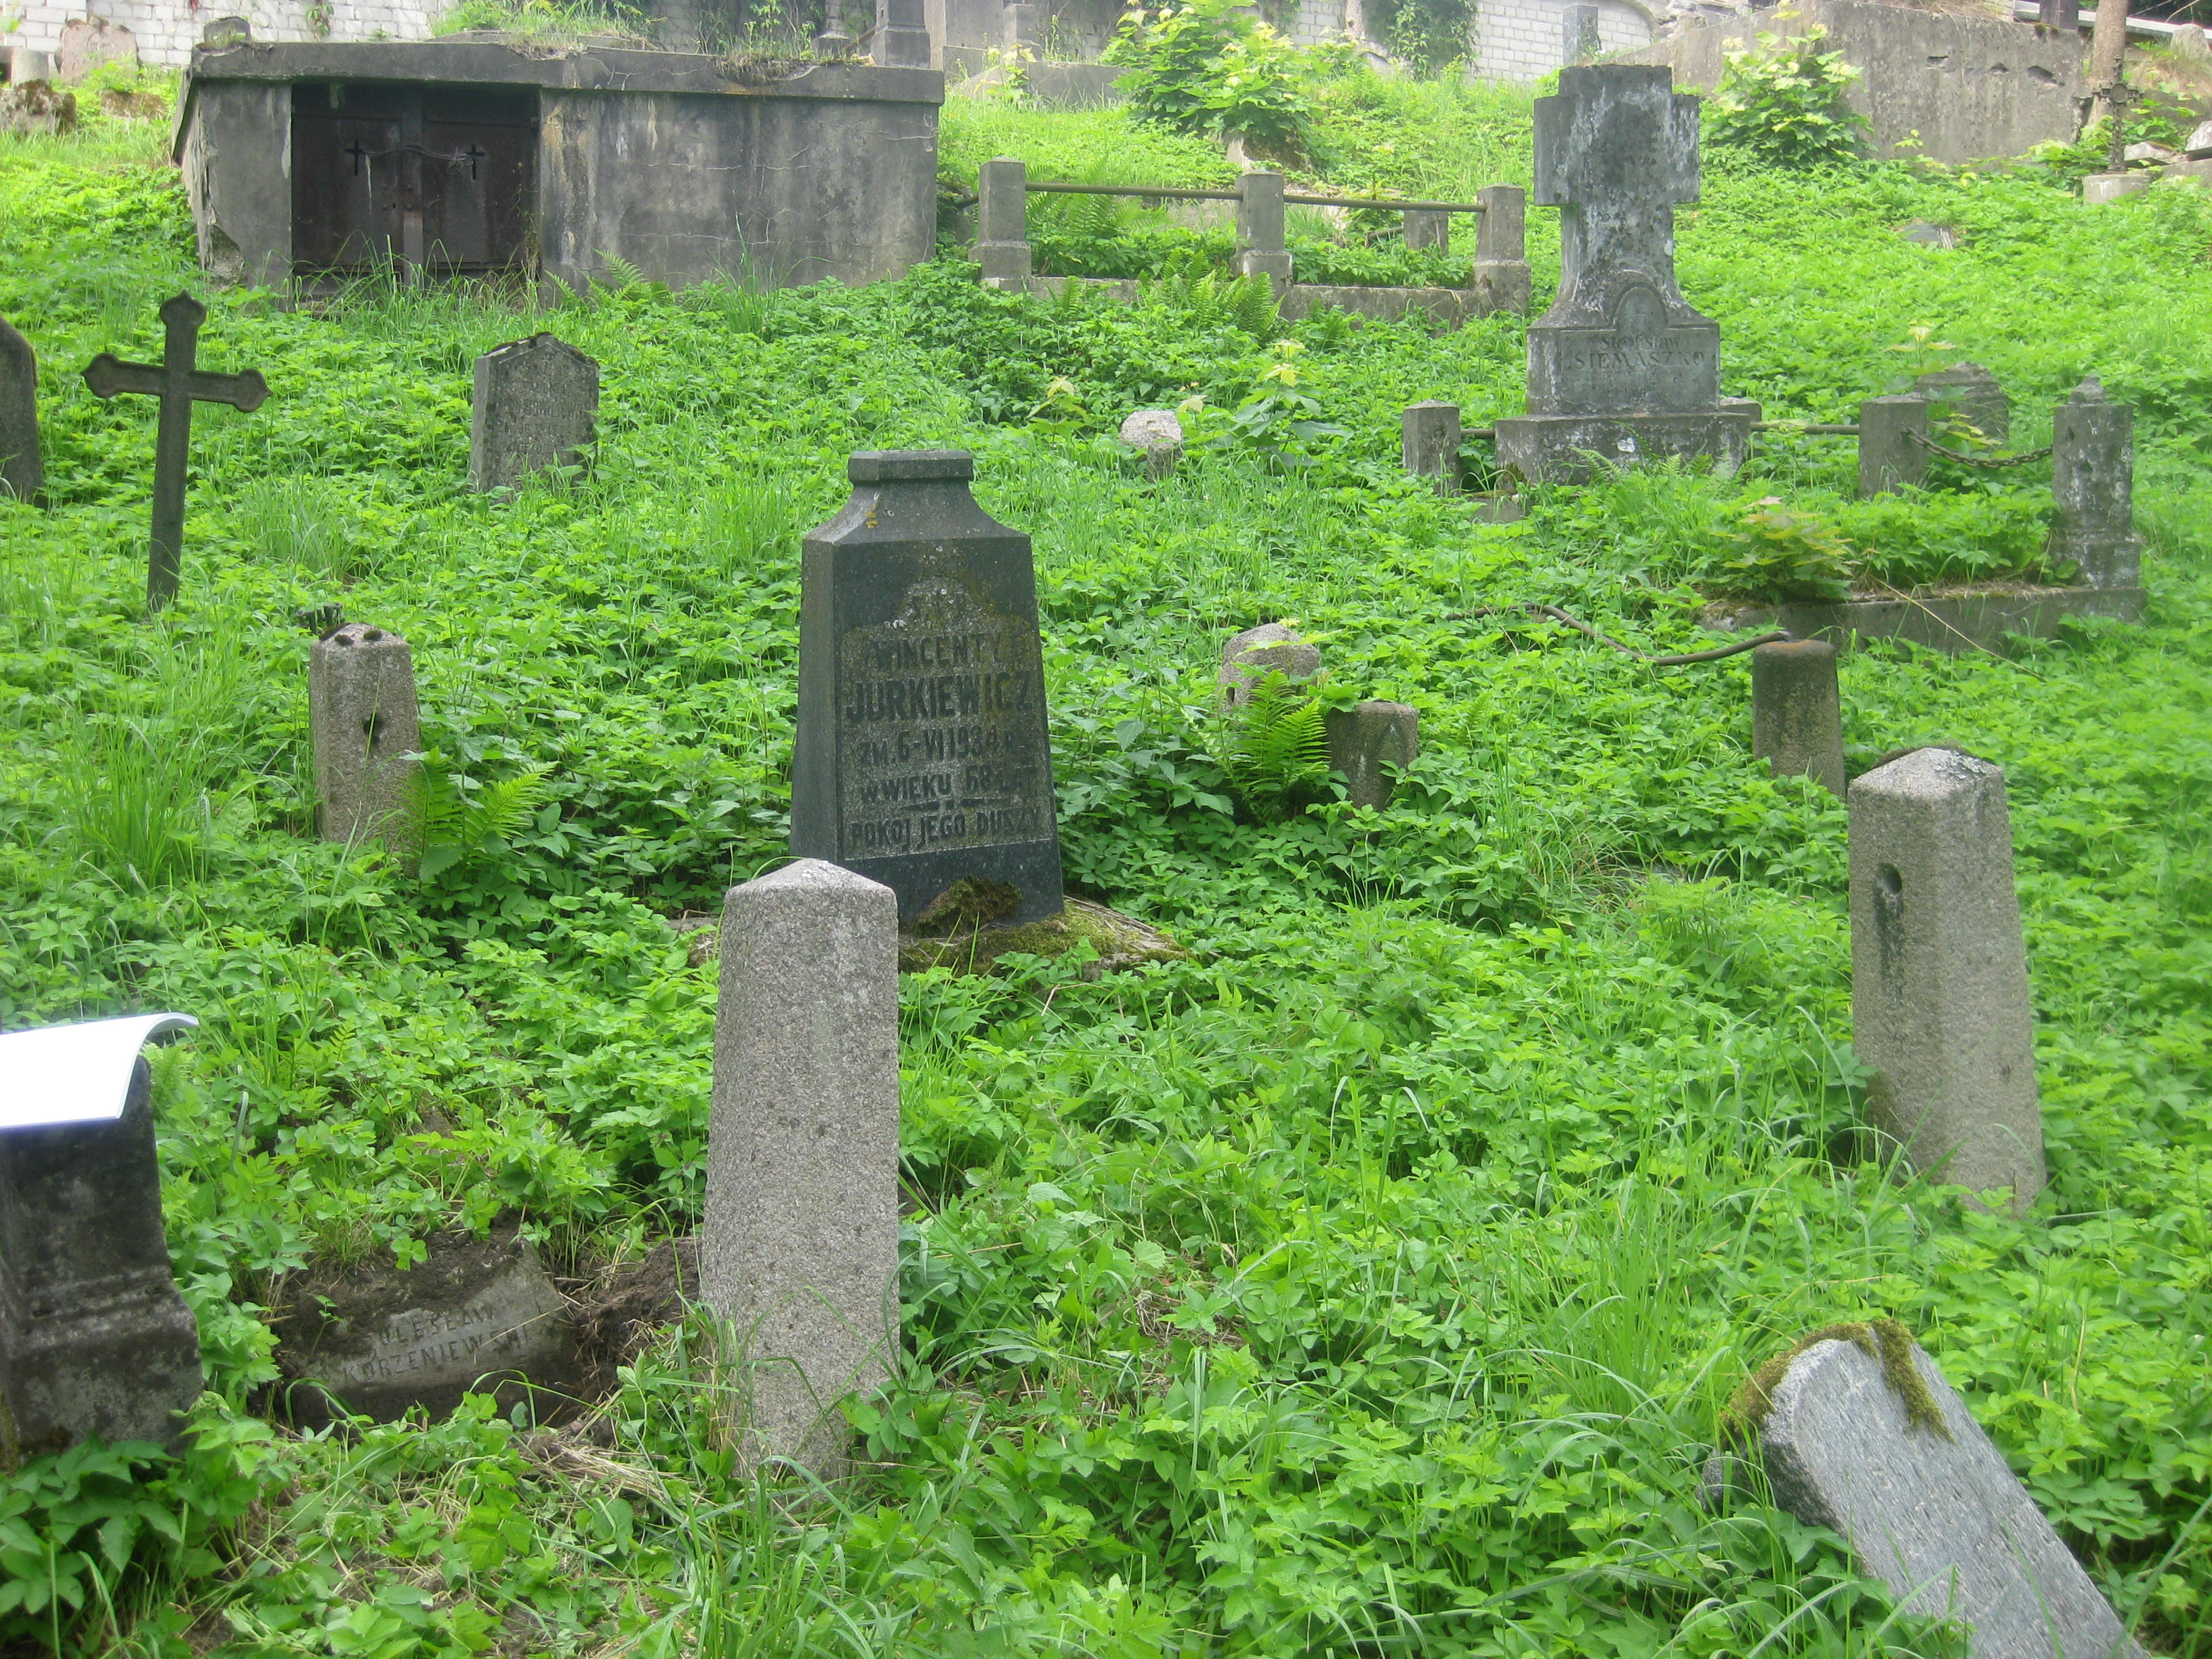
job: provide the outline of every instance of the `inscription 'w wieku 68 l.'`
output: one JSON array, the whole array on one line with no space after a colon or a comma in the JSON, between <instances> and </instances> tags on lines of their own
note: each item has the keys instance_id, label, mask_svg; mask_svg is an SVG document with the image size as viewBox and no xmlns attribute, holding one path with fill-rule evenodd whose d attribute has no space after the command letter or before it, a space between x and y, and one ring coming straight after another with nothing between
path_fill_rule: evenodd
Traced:
<instances>
[{"instance_id":1,"label":"inscription 'w wieku 68 l.'","mask_svg":"<svg viewBox=\"0 0 2212 1659\"><path fill-rule=\"evenodd\" d=\"M842 758L837 814L842 851L855 856L881 856L1024 842L1049 831L1041 801L1049 798L1041 656L1034 631L994 611L956 577L933 574L912 585L894 619L848 631L842 641L836 720Z\"/></svg>"}]
</instances>

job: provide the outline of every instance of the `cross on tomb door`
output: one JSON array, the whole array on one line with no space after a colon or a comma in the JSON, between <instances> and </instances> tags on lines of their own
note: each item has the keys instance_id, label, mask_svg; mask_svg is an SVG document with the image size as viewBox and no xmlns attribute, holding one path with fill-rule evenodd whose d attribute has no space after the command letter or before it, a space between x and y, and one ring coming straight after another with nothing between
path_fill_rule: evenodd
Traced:
<instances>
[{"instance_id":1,"label":"cross on tomb door","mask_svg":"<svg viewBox=\"0 0 2212 1659\"><path fill-rule=\"evenodd\" d=\"M205 307L182 292L164 302L159 313L166 329L163 360L160 366L125 362L107 353L99 354L82 373L88 388L103 401L125 393L158 397L160 404L148 580L149 611L164 609L176 596L180 565L192 404L196 401L222 402L248 413L259 407L269 393L264 379L254 369L228 375L200 370L196 366L197 336L207 316Z\"/></svg>"}]
</instances>

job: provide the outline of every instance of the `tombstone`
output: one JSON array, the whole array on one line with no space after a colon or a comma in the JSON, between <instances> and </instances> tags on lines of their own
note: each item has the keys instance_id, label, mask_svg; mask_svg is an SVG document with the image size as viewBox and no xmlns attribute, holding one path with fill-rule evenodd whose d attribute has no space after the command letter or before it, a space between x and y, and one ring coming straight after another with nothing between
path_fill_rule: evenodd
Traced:
<instances>
[{"instance_id":1,"label":"tombstone","mask_svg":"<svg viewBox=\"0 0 2212 1659\"><path fill-rule=\"evenodd\" d=\"M1385 701L1365 701L1348 709L1328 710L1324 718L1330 769L1346 779L1347 799L1352 805L1379 811L1389 805L1398 778L1411 769L1419 752L1419 715L1409 705Z\"/></svg>"},{"instance_id":2,"label":"tombstone","mask_svg":"<svg viewBox=\"0 0 2212 1659\"><path fill-rule=\"evenodd\" d=\"M1765 1396L1771 1402L1757 1431L1757 1450L1776 1504L1804 1523L1844 1534L1862 1564L1888 1587L1902 1609L1922 1616L1954 1618L1971 1627L1971 1659L2145 1659L2136 1644L1934 1362L1894 1326L1901 1353L1884 1355L1869 1328L1839 1328L1844 1334L1817 1341L1795 1358Z\"/></svg>"},{"instance_id":3,"label":"tombstone","mask_svg":"<svg viewBox=\"0 0 2212 1659\"><path fill-rule=\"evenodd\" d=\"M1672 70L1662 65L1609 64L1563 69L1558 94L1535 101L1536 200L1562 209L1562 278L1554 304L1528 331L1528 413L1496 422L1498 463L1526 479L1581 480L1598 464L1627 465L1665 456L1709 456L1720 471L1734 472L1747 453L1753 415L1719 394L1719 327L1687 305L1674 278L1674 208L1698 198L1698 98L1673 91Z\"/></svg>"},{"instance_id":4,"label":"tombstone","mask_svg":"<svg viewBox=\"0 0 2212 1659\"><path fill-rule=\"evenodd\" d=\"M703 1300L725 1322L738 1348L744 1466L774 1458L796 1459L825 1477L842 1473L848 1431L836 1407L844 1395L879 1386L897 1349L899 1197L898 897L886 887L827 862L806 859L727 891L721 929L720 994L701 1266Z\"/></svg>"},{"instance_id":5,"label":"tombstone","mask_svg":"<svg viewBox=\"0 0 2212 1659\"><path fill-rule=\"evenodd\" d=\"M204 27L201 36L202 44L212 46L220 45L232 46L250 44L252 37L249 20L244 16L231 15L216 17Z\"/></svg>"},{"instance_id":6,"label":"tombstone","mask_svg":"<svg viewBox=\"0 0 2212 1659\"><path fill-rule=\"evenodd\" d=\"M1462 434L1461 414L1457 404L1431 399L1407 407L1401 413L1401 461L1406 472L1430 478L1437 495L1456 495L1460 488L1460 449Z\"/></svg>"},{"instance_id":7,"label":"tombstone","mask_svg":"<svg viewBox=\"0 0 2212 1659\"><path fill-rule=\"evenodd\" d=\"M848 60L854 55L854 42L852 37L841 29L832 27L825 29L813 38L812 46L813 55L817 60L836 62Z\"/></svg>"},{"instance_id":8,"label":"tombstone","mask_svg":"<svg viewBox=\"0 0 2212 1659\"><path fill-rule=\"evenodd\" d=\"M422 1261L404 1269L382 1258L340 1273L312 1268L295 1280L280 1328L279 1367L293 1384L284 1395L288 1414L301 1427L319 1427L349 1413L391 1422L419 1407L436 1421L448 1415L467 1392L491 1394L504 1413L530 1396L526 1383L550 1394L538 1404L541 1418L560 1415L584 1381L584 1369L565 1299L542 1267L532 1246L511 1227L480 1239L463 1229L428 1239Z\"/></svg>"},{"instance_id":9,"label":"tombstone","mask_svg":"<svg viewBox=\"0 0 2212 1659\"><path fill-rule=\"evenodd\" d=\"M1859 409L1857 495L1863 498L1924 484L1928 466L1929 402L1920 397L1883 397L1862 401Z\"/></svg>"},{"instance_id":10,"label":"tombstone","mask_svg":"<svg viewBox=\"0 0 2212 1659\"><path fill-rule=\"evenodd\" d=\"M1899 229L1898 234L1902 240L1918 245L1948 250L1954 249L1958 244L1957 235L1951 228L1923 220L1915 220Z\"/></svg>"},{"instance_id":11,"label":"tombstone","mask_svg":"<svg viewBox=\"0 0 2212 1659\"><path fill-rule=\"evenodd\" d=\"M121 63L135 68L139 59L134 35L131 28L95 16L71 20L63 26L56 54L57 79L72 86L84 81L94 70L108 63Z\"/></svg>"},{"instance_id":12,"label":"tombstone","mask_svg":"<svg viewBox=\"0 0 2212 1659\"><path fill-rule=\"evenodd\" d=\"M2146 172L2087 174L2081 180L2082 201L2087 205L2106 204L2148 191L2152 181L2152 176Z\"/></svg>"},{"instance_id":13,"label":"tombstone","mask_svg":"<svg viewBox=\"0 0 2212 1659\"><path fill-rule=\"evenodd\" d=\"M2057 508L2047 556L2079 565L2078 583L2092 588L2139 586L2141 542L2135 532L2132 511L2132 409L2106 399L2098 376L2087 376L2054 412L2052 491Z\"/></svg>"},{"instance_id":14,"label":"tombstone","mask_svg":"<svg viewBox=\"0 0 2212 1659\"><path fill-rule=\"evenodd\" d=\"M37 371L35 356L27 339L0 317L0 493L27 501L38 497L43 490L43 471L37 404Z\"/></svg>"},{"instance_id":15,"label":"tombstone","mask_svg":"<svg viewBox=\"0 0 2212 1659\"><path fill-rule=\"evenodd\" d=\"M1755 647L1752 653L1753 757L1767 760L1773 776L1808 776L1839 798L1845 794L1846 777L1844 760L1836 647L1824 640L1773 642Z\"/></svg>"},{"instance_id":16,"label":"tombstone","mask_svg":"<svg viewBox=\"0 0 2212 1659\"><path fill-rule=\"evenodd\" d=\"M420 852L420 831L408 796L419 763L408 757L421 749L414 672L408 642L396 633L357 623L337 625L312 647L309 678L313 765L324 840L355 846L380 839L404 860Z\"/></svg>"},{"instance_id":17,"label":"tombstone","mask_svg":"<svg viewBox=\"0 0 2212 1659\"><path fill-rule=\"evenodd\" d=\"M871 60L879 66L929 69L931 56L931 40L927 26L924 0L877 0L875 26L869 38Z\"/></svg>"},{"instance_id":18,"label":"tombstone","mask_svg":"<svg viewBox=\"0 0 2212 1659\"><path fill-rule=\"evenodd\" d=\"M580 465L593 436L599 389L597 362L551 334L544 332L505 344L476 359L474 371L470 474L471 488L478 492L522 487L533 475L549 467Z\"/></svg>"},{"instance_id":19,"label":"tombstone","mask_svg":"<svg viewBox=\"0 0 2212 1659\"><path fill-rule=\"evenodd\" d=\"M1025 54L1031 61L1042 58L1043 46L1041 8L1024 0L1007 0L1002 9L1002 35L1004 49L1019 58Z\"/></svg>"},{"instance_id":20,"label":"tombstone","mask_svg":"<svg viewBox=\"0 0 2212 1659\"><path fill-rule=\"evenodd\" d=\"M1300 638L1292 629L1281 623L1271 623L1241 632L1224 642L1218 682L1220 705L1224 711L1241 708L1249 702L1251 686L1270 672L1279 672L1291 682L1310 679L1321 671L1321 655L1317 647Z\"/></svg>"},{"instance_id":21,"label":"tombstone","mask_svg":"<svg viewBox=\"0 0 2212 1659\"><path fill-rule=\"evenodd\" d=\"M1915 394L1962 417L1992 443L2001 447L2009 441L2010 399L1989 370L1973 362L1963 362L1948 368L1917 376L1913 383Z\"/></svg>"},{"instance_id":22,"label":"tombstone","mask_svg":"<svg viewBox=\"0 0 2212 1659\"><path fill-rule=\"evenodd\" d=\"M2040 0L2038 21L2042 27L2065 32L2069 37L2078 37L2080 11L2078 0Z\"/></svg>"},{"instance_id":23,"label":"tombstone","mask_svg":"<svg viewBox=\"0 0 2212 1659\"><path fill-rule=\"evenodd\" d=\"M1483 187L1476 196L1482 210L1478 220L1476 254L1472 284L1485 311L1525 313L1530 303L1533 280L1525 250L1526 192L1519 186L1500 185Z\"/></svg>"},{"instance_id":24,"label":"tombstone","mask_svg":"<svg viewBox=\"0 0 2212 1659\"><path fill-rule=\"evenodd\" d=\"M1014 157L997 157L979 167L976 255L984 287L1018 292L1025 290L1031 271L1031 248L1027 238L1025 164Z\"/></svg>"},{"instance_id":25,"label":"tombstone","mask_svg":"<svg viewBox=\"0 0 2212 1659\"><path fill-rule=\"evenodd\" d=\"M1185 439L1178 417L1172 410L1145 410L1134 412L1122 422L1118 434L1122 442L1144 452L1149 475L1156 480L1168 477L1177 469Z\"/></svg>"},{"instance_id":26,"label":"tombstone","mask_svg":"<svg viewBox=\"0 0 2212 1659\"><path fill-rule=\"evenodd\" d=\"M74 131L78 125L78 108L75 94L58 88L46 80L32 80L0 86L0 137L58 137Z\"/></svg>"},{"instance_id":27,"label":"tombstone","mask_svg":"<svg viewBox=\"0 0 2212 1659\"><path fill-rule=\"evenodd\" d=\"M1451 214L1443 212L1408 209L1403 215L1402 234L1403 246L1408 249L1431 249L1440 253L1449 252Z\"/></svg>"},{"instance_id":28,"label":"tombstone","mask_svg":"<svg viewBox=\"0 0 2212 1659\"><path fill-rule=\"evenodd\" d=\"M1287 249L1283 174L1258 169L1241 174L1236 218L1237 250L1232 269L1240 276L1265 275L1278 298L1293 280L1292 258Z\"/></svg>"},{"instance_id":29,"label":"tombstone","mask_svg":"<svg viewBox=\"0 0 2212 1659\"><path fill-rule=\"evenodd\" d=\"M140 1050L153 1036L196 1026L190 1016L161 1012L0 1035L0 1471L88 1437L171 1443L178 1437L177 1415L197 1400L203 1386L197 1325L175 1285L164 1229L148 1068Z\"/></svg>"},{"instance_id":30,"label":"tombstone","mask_svg":"<svg viewBox=\"0 0 2212 1659\"><path fill-rule=\"evenodd\" d=\"M1062 908L1061 874L1030 538L991 519L972 499L973 457L957 450L854 453L848 465L854 491L842 512L805 538L803 554L799 711L793 775L792 853L837 864L893 889L902 920L914 921L963 878L1011 889L1020 896L1008 922L1039 921Z\"/></svg>"},{"instance_id":31,"label":"tombstone","mask_svg":"<svg viewBox=\"0 0 2212 1659\"><path fill-rule=\"evenodd\" d=\"M1601 7L1589 3L1571 3L1563 8L1562 64L1569 65L1588 64L1604 55L1600 23Z\"/></svg>"},{"instance_id":32,"label":"tombstone","mask_svg":"<svg viewBox=\"0 0 2212 1659\"><path fill-rule=\"evenodd\" d=\"M2175 20L2176 25L2170 39L2171 48L2176 56L2202 65L2212 58L2212 41L2208 40L2203 27L2192 20L2185 17Z\"/></svg>"},{"instance_id":33,"label":"tombstone","mask_svg":"<svg viewBox=\"0 0 2212 1659\"><path fill-rule=\"evenodd\" d=\"M1931 1179L1981 1192L2009 1188L2014 1211L2024 1209L2045 1184L2031 1009L2002 770L1997 766L1947 749L1922 748L1858 777L1848 790L1853 1040L1857 1054L1875 1073L1868 1105L1875 1125L1901 1145L1909 1164Z\"/></svg>"},{"instance_id":34,"label":"tombstone","mask_svg":"<svg viewBox=\"0 0 2212 1659\"><path fill-rule=\"evenodd\" d=\"M34 81L52 81L55 76L57 70L53 54L26 46L17 46L9 48L8 56L9 82L18 86Z\"/></svg>"}]
</instances>

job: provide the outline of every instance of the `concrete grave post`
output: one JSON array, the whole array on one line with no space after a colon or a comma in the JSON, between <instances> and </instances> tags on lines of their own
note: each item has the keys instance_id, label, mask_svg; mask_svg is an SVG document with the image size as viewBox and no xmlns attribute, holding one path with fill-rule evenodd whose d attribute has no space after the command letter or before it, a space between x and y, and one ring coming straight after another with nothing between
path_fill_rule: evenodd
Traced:
<instances>
[{"instance_id":1,"label":"concrete grave post","mask_svg":"<svg viewBox=\"0 0 2212 1659\"><path fill-rule=\"evenodd\" d=\"M1844 795L1846 778L1843 751L1836 647L1824 640L1772 642L1753 647L1752 662L1753 756L1768 761L1773 776L1807 775L1835 795Z\"/></svg>"},{"instance_id":2,"label":"concrete grave post","mask_svg":"<svg viewBox=\"0 0 2212 1659\"><path fill-rule=\"evenodd\" d=\"M1292 258L1287 249L1284 177L1278 172L1256 170L1244 173L1240 179L1236 227L1237 247L1233 267L1238 275L1265 275L1279 298L1293 280Z\"/></svg>"},{"instance_id":3,"label":"concrete grave post","mask_svg":"<svg viewBox=\"0 0 2212 1659\"><path fill-rule=\"evenodd\" d=\"M1401 412L1401 453L1404 470L1413 475L1431 478L1438 495L1457 495L1461 483L1460 449L1462 435L1461 411L1456 404L1431 399L1409 406Z\"/></svg>"},{"instance_id":4,"label":"concrete grave post","mask_svg":"<svg viewBox=\"0 0 2212 1659\"><path fill-rule=\"evenodd\" d=\"M1042 58L1043 45L1042 9L1026 0L1007 0L1002 9L1003 42L1005 50L1018 56L1025 53L1032 59Z\"/></svg>"},{"instance_id":5,"label":"concrete grave post","mask_svg":"<svg viewBox=\"0 0 2212 1659\"><path fill-rule=\"evenodd\" d=\"M1526 193L1520 186L1498 185L1483 187L1476 195L1480 207L1473 285L1485 312L1526 313L1531 300L1532 276L1525 252Z\"/></svg>"},{"instance_id":6,"label":"concrete grave post","mask_svg":"<svg viewBox=\"0 0 2212 1659\"><path fill-rule=\"evenodd\" d=\"M1570 3L1563 9L1562 64L1568 65L1589 64L1604 54L1600 24L1601 7L1589 3Z\"/></svg>"},{"instance_id":7,"label":"concrete grave post","mask_svg":"<svg viewBox=\"0 0 2212 1659\"><path fill-rule=\"evenodd\" d=\"M31 82L52 82L56 76L57 68L53 54L17 45L9 49L9 81L19 88Z\"/></svg>"},{"instance_id":8,"label":"concrete grave post","mask_svg":"<svg viewBox=\"0 0 2212 1659\"><path fill-rule=\"evenodd\" d=\"M178 1418L200 1395L202 1378L197 1324L175 1286L164 1229L148 1066L138 1050L152 1035L198 1023L182 1015L148 1015L0 1035L0 1072L9 1081L0 1115L0 1471L95 1434L105 1440L174 1441Z\"/></svg>"},{"instance_id":9,"label":"concrete grave post","mask_svg":"<svg viewBox=\"0 0 2212 1659\"><path fill-rule=\"evenodd\" d=\"M470 471L471 487L477 491L520 488L533 474L550 466L578 465L592 439L599 394L599 366L596 361L550 333L544 332L501 346L477 359L474 368Z\"/></svg>"},{"instance_id":10,"label":"concrete grave post","mask_svg":"<svg viewBox=\"0 0 2212 1659\"><path fill-rule=\"evenodd\" d=\"M925 0L877 0L876 25L870 37L871 59L879 66L930 68L931 42L927 23Z\"/></svg>"},{"instance_id":11,"label":"concrete grave post","mask_svg":"<svg viewBox=\"0 0 2212 1659\"><path fill-rule=\"evenodd\" d=\"M1403 214L1402 237L1404 246L1409 249L1431 249L1440 253L1448 253L1449 250L1451 215L1448 213L1409 209Z\"/></svg>"},{"instance_id":12,"label":"concrete grave post","mask_svg":"<svg viewBox=\"0 0 2212 1659\"><path fill-rule=\"evenodd\" d=\"M1752 417L1742 405L1720 398L1719 328L1684 299L1674 274L1674 209L1698 198L1698 98L1673 90L1672 70L1664 65L1607 64L1563 69L1558 94L1535 101L1535 199L1561 208L1562 278L1553 306L1528 331L1528 414L1497 422L1499 465L1525 478L1583 479L1600 460L1618 466L1672 455L1711 457L1723 473L1738 469L1747 453Z\"/></svg>"},{"instance_id":13,"label":"concrete grave post","mask_svg":"<svg viewBox=\"0 0 2212 1659\"><path fill-rule=\"evenodd\" d=\"M972 499L973 457L957 450L855 453L848 464L854 492L842 512L805 538L803 552L799 709L793 781L792 852L836 864L891 887L902 920L914 921L962 880L982 883L1016 901L1007 922L1036 921L1062 909L1060 864L1030 538L993 520Z\"/></svg>"},{"instance_id":14,"label":"concrete grave post","mask_svg":"<svg viewBox=\"0 0 2212 1659\"><path fill-rule=\"evenodd\" d=\"M1853 1039L1857 1054L1875 1072L1869 1107L1876 1126L1902 1145L1908 1162L1932 1179L1978 1191L2008 1188L2014 1210L2024 1208L2044 1187L2045 1174L2033 1042L2033 1012L2015 887L2003 773L1999 767L1953 750L1925 747L1860 776L1848 793Z\"/></svg>"},{"instance_id":15,"label":"concrete grave post","mask_svg":"<svg viewBox=\"0 0 2212 1659\"><path fill-rule=\"evenodd\" d=\"M1322 658L1318 647L1299 637L1292 629L1281 623L1269 623L1238 633L1224 644L1218 684L1220 703L1224 711L1242 708L1249 702L1251 686L1271 672L1281 673L1291 682L1310 679L1320 672Z\"/></svg>"},{"instance_id":16,"label":"concrete grave post","mask_svg":"<svg viewBox=\"0 0 2212 1659\"><path fill-rule=\"evenodd\" d=\"M1802 1522L1845 1535L1860 1559L1913 1614L1954 1618L1971 1627L1972 1659L2145 1659L2136 1644L1931 1358L1898 1331L1904 1354L1883 1355L1873 1334L1820 1340L1796 1358L1774 1387L1756 1439L1775 1503ZM1908 1393L1892 1378L1899 1367L1909 1374Z\"/></svg>"},{"instance_id":17,"label":"concrete grave post","mask_svg":"<svg viewBox=\"0 0 2212 1659\"><path fill-rule=\"evenodd\" d=\"M1923 484L1928 469L1929 402L1918 397L1883 397L1863 400L1859 407L1858 494L1862 498Z\"/></svg>"},{"instance_id":18,"label":"concrete grave post","mask_svg":"<svg viewBox=\"0 0 2212 1659\"><path fill-rule=\"evenodd\" d=\"M1031 248L1027 238L1025 164L1017 158L1000 157L983 163L979 169L976 252L983 286L1011 291L1024 290L1031 273Z\"/></svg>"},{"instance_id":19,"label":"concrete grave post","mask_svg":"<svg viewBox=\"0 0 2212 1659\"><path fill-rule=\"evenodd\" d=\"M1917 376L1914 380L1915 394L1962 417L1994 444L2002 446L2009 441L2010 399L1992 374L1980 365L1966 362L1948 368Z\"/></svg>"},{"instance_id":20,"label":"concrete grave post","mask_svg":"<svg viewBox=\"0 0 2212 1659\"><path fill-rule=\"evenodd\" d=\"M840 1472L848 1432L835 1407L842 1396L880 1384L898 1339L899 1118L897 938L899 900L889 888L833 865L809 859L728 890L720 933L720 974L701 1273L703 1299L727 1322L742 1353L745 1463L789 1457L828 1477Z\"/></svg>"},{"instance_id":21,"label":"concrete grave post","mask_svg":"<svg viewBox=\"0 0 2212 1659\"><path fill-rule=\"evenodd\" d=\"M421 749L415 678L409 645L398 634L360 623L336 627L311 647L310 700L313 763L324 839L352 846L379 839L403 859L419 852L420 831L407 801L408 787L419 763L406 757Z\"/></svg>"},{"instance_id":22,"label":"concrete grave post","mask_svg":"<svg viewBox=\"0 0 2212 1659\"><path fill-rule=\"evenodd\" d=\"M2092 588L2139 586L2141 543L2135 532L2132 511L2132 409L2107 399L2097 376L2087 376L2054 412L2052 491L2057 513L2048 546L2051 557L2079 565L2078 582Z\"/></svg>"},{"instance_id":23,"label":"concrete grave post","mask_svg":"<svg viewBox=\"0 0 2212 1659\"><path fill-rule=\"evenodd\" d=\"M34 352L24 337L0 317L0 493L28 501L39 496L43 489L43 471L37 404L37 369Z\"/></svg>"},{"instance_id":24,"label":"concrete grave post","mask_svg":"<svg viewBox=\"0 0 2212 1659\"><path fill-rule=\"evenodd\" d=\"M1410 769L1419 754L1419 715L1409 705L1385 701L1365 701L1349 709L1329 710L1324 717L1330 769L1346 778L1347 798L1352 805L1380 811L1389 804L1397 779Z\"/></svg>"}]
</instances>

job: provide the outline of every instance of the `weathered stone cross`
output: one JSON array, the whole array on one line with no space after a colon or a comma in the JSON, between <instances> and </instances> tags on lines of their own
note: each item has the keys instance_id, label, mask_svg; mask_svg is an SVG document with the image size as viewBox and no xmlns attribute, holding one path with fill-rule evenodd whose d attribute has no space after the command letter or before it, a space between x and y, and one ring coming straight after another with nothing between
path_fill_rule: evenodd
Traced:
<instances>
[{"instance_id":1,"label":"weathered stone cross","mask_svg":"<svg viewBox=\"0 0 2212 1659\"><path fill-rule=\"evenodd\" d=\"M227 403L246 413L257 409L269 395L266 383L258 370L223 375L196 368L197 335L207 315L205 307L182 292L164 302L159 313L167 331L163 359L159 366L125 362L107 353L100 354L84 370L85 381L95 396L107 400L122 392L158 397L160 400L148 586L149 611L161 611L174 599L179 584L192 406L195 400Z\"/></svg>"}]
</instances>

